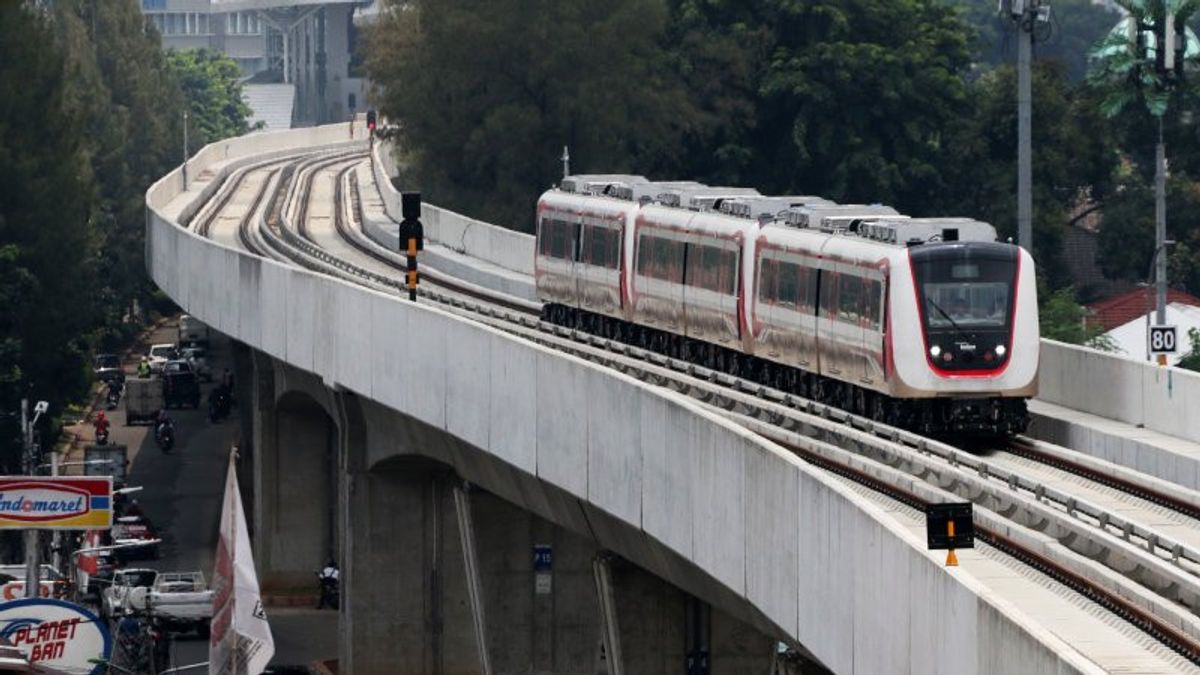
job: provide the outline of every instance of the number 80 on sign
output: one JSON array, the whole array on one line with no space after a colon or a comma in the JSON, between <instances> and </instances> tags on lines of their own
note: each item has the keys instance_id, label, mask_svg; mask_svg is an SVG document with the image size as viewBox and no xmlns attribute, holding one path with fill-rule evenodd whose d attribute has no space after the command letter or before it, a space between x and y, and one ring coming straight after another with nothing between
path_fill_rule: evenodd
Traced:
<instances>
[{"instance_id":1,"label":"number 80 on sign","mask_svg":"<svg viewBox=\"0 0 1200 675\"><path fill-rule=\"evenodd\" d=\"M1177 353L1177 331L1176 326L1151 326L1149 330L1149 350L1151 354L1173 354Z\"/></svg>"}]
</instances>

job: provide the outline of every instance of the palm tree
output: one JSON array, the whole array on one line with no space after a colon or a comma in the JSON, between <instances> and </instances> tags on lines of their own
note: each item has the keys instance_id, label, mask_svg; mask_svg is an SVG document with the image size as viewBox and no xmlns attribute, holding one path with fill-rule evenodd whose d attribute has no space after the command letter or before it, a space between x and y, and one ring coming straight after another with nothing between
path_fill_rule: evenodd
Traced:
<instances>
[{"instance_id":1,"label":"palm tree","mask_svg":"<svg viewBox=\"0 0 1200 675\"><path fill-rule=\"evenodd\" d=\"M1105 116L1115 117L1131 104L1141 100L1152 115L1160 119L1166 112L1172 91L1183 81L1183 73L1175 72L1172 64L1165 64L1167 69L1161 70L1157 67L1158 50L1157 27L1165 25L1170 16L1174 25L1167 28L1184 27L1184 45L1176 45L1176 49L1183 49L1184 67L1195 66L1200 59L1200 42L1194 32L1184 26L1189 18L1200 9L1200 0L1115 0L1127 14L1091 52L1094 63L1088 79L1106 92L1102 105Z\"/></svg>"}]
</instances>

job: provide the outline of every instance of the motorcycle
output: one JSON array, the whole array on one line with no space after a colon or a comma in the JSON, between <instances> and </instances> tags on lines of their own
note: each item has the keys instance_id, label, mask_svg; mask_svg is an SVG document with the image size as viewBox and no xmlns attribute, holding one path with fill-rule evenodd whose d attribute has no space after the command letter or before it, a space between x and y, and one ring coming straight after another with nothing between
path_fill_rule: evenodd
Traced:
<instances>
[{"instance_id":1,"label":"motorcycle","mask_svg":"<svg viewBox=\"0 0 1200 675\"><path fill-rule=\"evenodd\" d=\"M230 414L231 401L227 391L222 387L218 387L212 391L209 397L209 419L211 423L216 423Z\"/></svg>"},{"instance_id":2,"label":"motorcycle","mask_svg":"<svg viewBox=\"0 0 1200 675\"><path fill-rule=\"evenodd\" d=\"M118 406L121 394L119 387L109 387L106 396L106 406L107 410L112 411Z\"/></svg>"},{"instance_id":3,"label":"motorcycle","mask_svg":"<svg viewBox=\"0 0 1200 675\"><path fill-rule=\"evenodd\" d=\"M173 426L165 424L159 424L156 430L156 440L162 452L166 453L170 452L174 445L175 440Z\"/></svg>"},{"instance_id":4,"label":"motorcycle","mask_svg":"<svg viewBox=\"0 0 1200 675\"><path fill-rule=\"evenodd\" d=\"M95 428L95 443L98 445L106 445L109 439L109 431L107 426Z\"/></svg>"},{"instance_id":5,"label":"motorcycle","mask_svg":"<svg viewBox=\"0 0 1200 675\"><path fill-rule=\"evenodd\" d=\"M319 591L320 595L317 609L321 609L328 607L338 610L340 599L340 592L338 580L334 578L323 576L321 572L317 572L317 576L320 588Z\"/></svg>"}]
</instances>

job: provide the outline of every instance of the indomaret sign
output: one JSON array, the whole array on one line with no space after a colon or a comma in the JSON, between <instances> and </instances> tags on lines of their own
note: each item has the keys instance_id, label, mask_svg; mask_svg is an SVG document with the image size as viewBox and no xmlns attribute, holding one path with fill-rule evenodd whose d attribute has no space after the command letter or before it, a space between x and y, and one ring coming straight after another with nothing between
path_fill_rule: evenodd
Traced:
<instances>
[{"instance_id":1,"label":"indomaret sign","mask_svg":"<svg viewBox=\"0 0 1200 675\"><path fill-rule=\"evenodd\" d=\"M209 654L209 673L225 675L257 675L265 669L274 653L273 639L262 605L243 508L237 482L234 459L231 455L228 471L213 580L213 616L211 622Z\"/></svg>"},{"instance_id":2,"label":"indomaret sign","mask_svg":"<svg viewBox=\"0 0 1200 675\"><path fill-rule=\"evenodd\" d=\"M112 494L112 478L92 476L84 477L0 477L0 529L105 529L112 526L111 498Z\"/></svg>"}]
</instances>

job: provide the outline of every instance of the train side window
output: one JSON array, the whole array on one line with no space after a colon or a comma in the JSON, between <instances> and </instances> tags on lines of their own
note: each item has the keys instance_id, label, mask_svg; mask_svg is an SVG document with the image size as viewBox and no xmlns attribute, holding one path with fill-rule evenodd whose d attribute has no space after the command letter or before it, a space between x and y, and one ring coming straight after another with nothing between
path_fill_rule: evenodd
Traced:
<instances>
[{"instance_id":1,"label":"train side window","mask_svg":"<svg viewBox=\"0 0 1200 675\"><path fill-rule=\"evenodd\" d=\"M822 318L835 319L837 315L835 301L837 294L837 279L838 275L829 270L820 270L819 275L819 301L817 311Z\"/></svg>"},{"instance_id":2,"label":"train side window","mask_svg":"<svg viewBox=\"0 0 1200 675\"><path fill-rule=\"evenodd\" d=\"M838 284L838 317L841 321L861 326L862 310L863 280L859 277L848 274L840 274Z\"/></svg>"},{"instance_id":3,"label":"train side window","mask_svg":"<svg viewBox=\"0 0 1200 675\"><path fill-rule=\"evenodd\" d=\"M798 286L799 276L799 267L793 263L781 262L780 269L778 291L778 296L779 304L791 308L795 308L797 304L799 288Z\"/></svg>"},{"instance_id":4,"label":"train side window","mask_svg":"<svg viewBox=\"0 0 1200 675\"><path fill-rule=\"evenodd\" d=\"M762 257L759 263L758 290L758 297L760 301L771 304L775 303L777 296L777 288L779 263L774 260Z\"/></svg>"},{"instance_id":5,"label":"train side window","mask_svg":"<svg viewBox=\"0 0 1200 675\"><path fill-rule=\"evenodd\" d=\"M613 269L618 268L619 254L619 247L613 244L619 244L619 235L612 229L596 225L584 225L585 242L585 262L595 266Z\"/></svg>"},{"instance_id":6,"label":"train side window","mask_svg":"<svg viewBox=\"0 0 1200 675\"><path fill-rule=\"evenodd\" d=\"M799 272L800 286L799 304L803 312L810 315L814 312L817 302L816 294L817 292L817 278L818 270L810 267L800 266Z\"/></svg>"},{"instance_id":7,"label":"train side window","mask_svg":"<svg viewBox=\"0 0 1200 675\"><path fill-rule=\"evenodd\" d=\"M870 280L866 282L866 291L863 301L863 314L867 321L867 327L873 330L877 331L881 330L882 324L882 283L877 280Z\"/></svg>"},{"instance_id":8,"label":"train side window","mask_svg":"<svg viewBox=\"0 0 1200 675\"><path fill-rule=\"evenodd\" d=\"M637 245L635 253L636 261L636 270L639 275L644 276L652 276L649 271L652 264L653 251L652 250L653 244L652 243L653 239L644 234L640 234L637 240Z\"/></svg>"},{"instance_id":9,"label":"train side window","mask_svg":"<svg viewBox=\"0 0 1200 675\"><path fill-rule=\"evenodd\" d=\"M683 259L684 243L650 235L639 235L637 257L637 270L640 275L674 282L681 283L683 278Z\"/></svg>"},{"instance_id":10,"label":"train side window","mask_svg":"<svg viewBox=\"0 0 1200 675\"><path fill-rule=\"evenodd\" d=\"M551 249L551 239L553 231L550 218L541 218L539 225L539 251L544 256L549 256Z\"/></svg>"}]
</instances>

